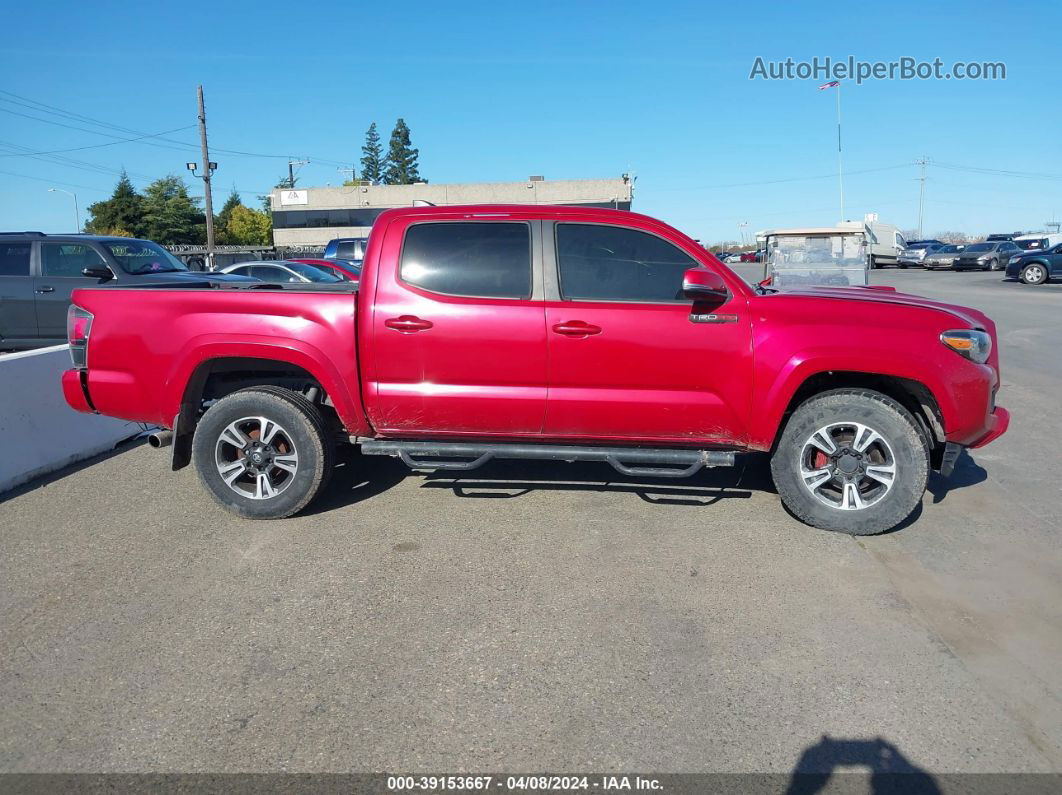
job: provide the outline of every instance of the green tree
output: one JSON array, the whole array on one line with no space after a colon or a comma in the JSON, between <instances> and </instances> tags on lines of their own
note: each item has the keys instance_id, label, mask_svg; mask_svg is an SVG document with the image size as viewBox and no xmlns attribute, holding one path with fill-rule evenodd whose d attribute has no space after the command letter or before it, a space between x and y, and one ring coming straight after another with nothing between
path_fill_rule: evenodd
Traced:
<instances>
[{"instance_id":1,"label":"green tree","mask_svg":"<svg viewBox=\"0 0 1062 795\"><path fill-rule=\"evenodd\" d=\"M143 197L137 192L126 174L124 169L111 197L106 200L88 206L89 219L85 226L87 232L95 234L111 234L119 230L125 232L125 236L141 236L144 232L144 214Z\"/></svg>"},{"instance_id":2,"label":"green tree","mask_svg":"<svg viewBox=\"0 0 1062 795\"><path fill-rule=\"evenodd\" d=\"M233 208L226 227L227 235L233 245L270 245L272 228L270 215L263 211L257 211L246 207L241 204Z\"/></svg>"},{"instance_id":3,"label":"green tree","mask_svg":"<svg viewBox=\"0 0 1062 795\"><path fill-rule=\"evenodd\" d=\"M153 182L145 190L143 201L143 235L163 245L201 243L205 241L205 218L196 201L188 193L188 189L183 180L173 175L169 175Z\"/></svg>"},{"instance_id":4,"label":"green tree","mask_svg":"<svg viewBox=\"0 0 1062 795\"><path fill-rule=\"evenodd\" d=\"M227 229L233 210L237 207L244 206L241 199L240 195L234 186L220 212L216 217L214 226L218 242L224 244L230 244L233 242L228 239Z\"/></svg>"},{"instance_id":5,"label":"green tree","mask_svg":"<svg viewBox=\"0 0 1062 795\"><path fill-rule=\"evenodd\" d=\"M410 131L403 118L399 118L391 134L385 172L383 178L383 182L390 185L411 184L417 182L426 182L418 173L418 150L412 147L410 137Z\"/></svg>"},{"instance_id":6,"label":"green tree","mask_svg":"<svg viewBox=\"0 0 1062 795\"><path fill-rule=\"evenodd\" d=\"M384 163L380 138L375 122L372 122L366 133L365 143L362 148L363 155L361 159L362 172L361 179L374 183L379 183L383 175Z\"/></svg>"}]
</instances>

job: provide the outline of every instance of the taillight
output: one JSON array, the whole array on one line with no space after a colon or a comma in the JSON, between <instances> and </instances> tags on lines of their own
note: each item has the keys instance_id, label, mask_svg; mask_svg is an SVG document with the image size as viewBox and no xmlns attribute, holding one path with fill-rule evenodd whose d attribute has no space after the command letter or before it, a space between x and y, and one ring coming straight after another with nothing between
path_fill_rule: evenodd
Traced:
<instances>
[{"instance_id":1,"label":"taillight","mask_svg":"<svg viewBox=\"0 0 1062 795\"><path fill-rule=\"evenodd\" d=\"M90 312L72 304L68 309L67 326L67 335L72 362L75 368L85 368L87 364L87 347L93 316Z\"/></svg>"}]
</instances>

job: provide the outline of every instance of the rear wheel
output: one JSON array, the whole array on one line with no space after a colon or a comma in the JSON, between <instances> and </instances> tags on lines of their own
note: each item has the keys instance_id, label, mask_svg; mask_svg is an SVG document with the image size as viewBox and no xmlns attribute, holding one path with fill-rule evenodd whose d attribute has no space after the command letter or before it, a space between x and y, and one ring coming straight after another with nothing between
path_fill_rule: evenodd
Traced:
<instances>
[{"instance_id":1,"label":"rear wheel","mask_svg":"<svg viewBox=\"0 0 1062 795\"><path fill-rule=\"evenodd\" d=\"M771 461L772 476L783 502L799 519L814 527L856 535L870 535L887 531L906 519L921 501L929 475L929 443L908 410L884 394L868 390L835 390L812 397L799 406L786 425Z\"/></svg>"},{"instance_id":2,"label":"rear wheel","mask_svg":"<svg viewBox=\"0 0 1062 795\"><path fill-rule=\"evenodd\" d=\"M326 424L317 408L301 394L277 387L261 386L235 392L221 399L209 409L197 425L193 441L193 457L200 480L218 503L233 513L246 518L271 519L288 517L305 508L325 486L333 468L334 447L326 429Z\"/></svg>"},{"instance_id":3,"label":"rear wheel","mask_svg":"<svg viewBox=\"0 0 1062 795\"><path fill-rule=\"evenodd\" d=\"M1026 284L1033 285L1040 285L1047 281L1047 272L1045 267L1037 263L1033 263L1024 267L1019 275L1020 280Z\"/></svg>"}]
</instances>

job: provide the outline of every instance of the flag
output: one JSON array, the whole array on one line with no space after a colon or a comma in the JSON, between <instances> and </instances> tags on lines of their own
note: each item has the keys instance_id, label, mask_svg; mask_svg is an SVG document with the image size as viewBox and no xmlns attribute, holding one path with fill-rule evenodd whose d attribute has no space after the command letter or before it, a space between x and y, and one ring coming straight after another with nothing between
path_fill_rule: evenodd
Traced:
<instances>
[{"instance_id":1,"label":"flag","mask_svg":"<svg viewBox=\"0 0 1062 795\"><path fill-rule=\"evenodd\" d=\"M831 81L817 87L820 91L831 87L840 87L840 81Z\"/></svg>"}]
</instances>

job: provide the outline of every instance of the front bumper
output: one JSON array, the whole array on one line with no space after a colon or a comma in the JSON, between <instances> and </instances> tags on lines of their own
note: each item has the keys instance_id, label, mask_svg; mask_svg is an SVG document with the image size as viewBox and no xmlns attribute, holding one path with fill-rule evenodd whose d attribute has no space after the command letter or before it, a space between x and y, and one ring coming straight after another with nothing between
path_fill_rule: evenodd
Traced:
<instances>
[{"instance_id":1,"label":"front bumper","mask_svg":"<svg viewBox=\"0 0 1062 795\"><path fill-rule=\"evenodd\" d=\"M1003 435L1009 427L1010 418L1010 414L1007 409L997 406L993 410L988 417L988 429L985 434L969 445L970 448L978 448L986 445Z\"/></svg>"}]
</instances>

